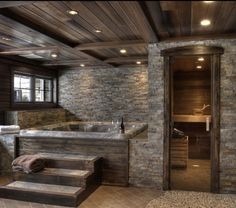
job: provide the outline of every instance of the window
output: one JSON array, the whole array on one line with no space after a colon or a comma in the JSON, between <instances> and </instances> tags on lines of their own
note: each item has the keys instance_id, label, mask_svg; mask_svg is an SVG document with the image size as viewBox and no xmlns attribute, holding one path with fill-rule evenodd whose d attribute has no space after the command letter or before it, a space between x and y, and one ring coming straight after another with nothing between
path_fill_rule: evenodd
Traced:
<instances>
[{"instance_id":1,"label":"window","mask_svg":"<svg viewBox=\"0 0 236 208\"><path fill-rule=\"evenodd\" d=\"M14 102L52 102L53 98L52 94L53 84L52 85L53 80L49 78L44 78L28 75L14 74Z\"/></svg>"},{"instance_id":2,"label":"window","mask_svg":"<svg viewBox=\"0 0 236 208\"><path fill-rule=\"evenodd\" d=\"M29 76L19 75L15 75L14 78L14 101L17 102L31 102L32 100L32 78Z\"/></svg>"},{"instance_id":3,"label":"window","mask_svg":"<svg viewBox=\"0 0 236 208\"><path fill-rule=\"evenodd\" d=\"M35 101L38 102L51 102L52 100L52 80L48 79L36 78L35 81Z\"/></svg>"}]
</instances>

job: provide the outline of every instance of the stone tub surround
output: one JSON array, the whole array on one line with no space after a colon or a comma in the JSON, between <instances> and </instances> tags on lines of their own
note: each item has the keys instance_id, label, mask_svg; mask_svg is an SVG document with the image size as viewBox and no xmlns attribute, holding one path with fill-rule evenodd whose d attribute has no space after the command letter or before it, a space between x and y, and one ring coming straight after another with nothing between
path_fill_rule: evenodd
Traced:
<instances>
[{"instance_id":1,"label":"stone tub surround","mask_svg":"<svg viewBox=\"0 0 236 208\"><path fill-rule=\"evenodd\" d=\"M147 67L105 68L98 68L75 69L59 71L59 104L61 106L74 114L83 121L115 121L123 116L125 122L147 122L148 118L148 78Z\"/></svg>"},{"instance_id":2,"label":"stone tub surround","mask_svg":"<svg viewBox=\"0 0 236 208\"><path fill-rule=\"evenodd\" d=\"M56 124L27 129L23 130L20 131L20 136L22 137L33 136L38 137L63 138L86 139L107 139L111 140L124 139L128 139L132 138L138 134L146 129L147 129L147 124L143 123L129 122L131 123L125 123L126 131L125 129L125 134L121 134L117 132L113 131L109 132L87 132L79 131L57 130L52 130L55 129L61 129L59 128L65 129L65 127L69 127L71 125L94 125L98 126L100 125L102 127L107 126L112 128L111 123L112 122L80 122L74 121L76 122L67 122Z\"/></svg>"},{"instance_id":3,"label":"stone tub surround","mask_svg":"<svg viewBox=\"0 0 236 208\"><path fill-rule=\"evenodd\" d=\"M137 163L140 168L136 171L137 178L133 179L135 184L146 186L162 187L163 181L163 147L164 115L164 75L163 71L164 67L163 57L161 57L160 52L165 49L193 45L220 46L225 50L221 57L221 84L220 88L221 92L221 98L220 103L221 107L220 112L221 127L220 132L221 133L220 140L220 193L236 193L236 141L235 139L236 135L236 57L236 39L217 39L215 40L193 41L169 42L166 41L155 44L149 44L149 51L148 77L149 85L149 97L148 142L139 142L136 145L139 150L137 154L139 153Z\"/></svg>"},{"instance_id":4,"label":"stone tub surround","mask_svg":"<svg viewBox=\"0 0 236 208\"><path fill-rule=\"evenodd\" d=\"M69 114L65 109L61 108L52 108L50 109L30 110L20 110L10 111L6 111L5 115L6 119L5 123L11 125L19 125L21 129L29 128L32 127L45 125L54 123L63 122L67 121L67 115Z\"/></svg>"},{"instance_id":5,"label":"stone tub surround","mask_svg":"<svg viewBox=\"0 0 236 208\"><path fill-rule=\"evenodd\" d=\"M18 134L0 134L0 175L11 175L12 173L11 163L12 163L14 156L14 149L15 145L14 140L15 142L15 136Z\"/></svg>"}]
</instances>

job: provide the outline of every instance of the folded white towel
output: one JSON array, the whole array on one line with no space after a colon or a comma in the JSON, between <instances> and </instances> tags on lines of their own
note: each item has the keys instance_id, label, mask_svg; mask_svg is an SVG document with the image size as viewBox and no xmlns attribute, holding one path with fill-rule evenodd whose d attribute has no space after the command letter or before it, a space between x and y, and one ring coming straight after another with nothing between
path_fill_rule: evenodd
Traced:
<instances>
[{"instance_id":1,"label":"folded white towel","mask_svg":"<svg viewBox=\"0 0 236 208\"><path fill-rule=\"evenodd\" d=\"M20 127L17 125L0 125L0 132L15 132L20 130Z\"/></svg>"}]
</instances>

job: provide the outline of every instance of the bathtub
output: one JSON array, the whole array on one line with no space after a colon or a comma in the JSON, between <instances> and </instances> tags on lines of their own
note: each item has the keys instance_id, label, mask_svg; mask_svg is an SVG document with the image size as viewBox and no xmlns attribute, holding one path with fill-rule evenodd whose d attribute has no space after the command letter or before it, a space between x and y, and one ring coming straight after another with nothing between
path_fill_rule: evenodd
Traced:
<instances>
[{"instance_id":1,"label":"bathtub","mask_svg":"<svg viewBox=\"0 0 236 208\"><path fill-rule=\"evenodd\" d=\"M129 145L131 140L147 130L147 124L143 123L125 123L125 133L121 135L116 127L109 122L77 122L64 122L62 123L21 130L19 136L16 137L16 148L17 155L25 154L44 153L80 154L83 155L97 156L103 158L102 179L102 184L107 185L116 185L127 186L129 179L129 163L130 149Z\"/></svg>"},{"instance_id":2,"label":"bathtub","mask_svg":"<svg viewBox=\"0 0 236 208\"><path fill-rule=\"evenodd\" d=\"M74 121L72 122L65 122L37 127L26 129L20 130L20 136L24 136L55 137L78 138L109 139L130 139L148 128L146 123L137 123L133 122L125 123L125 133L121 134L119 131L119 126L114 125L110 122L84 122Z\"/></svg>"}]
</instances>

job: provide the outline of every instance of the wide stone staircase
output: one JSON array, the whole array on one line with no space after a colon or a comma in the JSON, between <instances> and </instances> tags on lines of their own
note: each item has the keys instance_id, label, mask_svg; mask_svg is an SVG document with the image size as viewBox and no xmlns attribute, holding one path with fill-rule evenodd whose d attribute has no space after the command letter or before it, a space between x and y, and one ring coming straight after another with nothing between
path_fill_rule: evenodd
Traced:
<instances>
[{"instance_id":1,"label":"wide stone staircase","mask_svg":"<svg viewBox=\"0 0 236 208\"><path fill-rule=\"evenodd\" d=\"M46 164L45 169L39 172L30 174L26 174L22 172L14 172L14 181L4 186L0 186L0 197L5 198L27 201L56 205L76 207L92 193L101 183L101 175L102 159L95 156L87 156L67 154L62 154L40 153L40 155L45 158Z\"/></svg>"}]
</instances>

